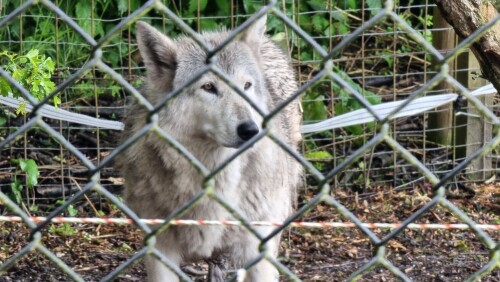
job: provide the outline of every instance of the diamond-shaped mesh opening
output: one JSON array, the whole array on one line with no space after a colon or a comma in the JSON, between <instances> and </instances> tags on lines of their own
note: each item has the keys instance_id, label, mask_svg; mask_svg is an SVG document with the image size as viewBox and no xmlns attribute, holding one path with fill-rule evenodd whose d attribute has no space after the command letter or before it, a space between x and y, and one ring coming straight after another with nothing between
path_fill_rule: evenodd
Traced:
<instances>
[{"instance_id":1,"label":"diamond-shaped mesh opening","mask_svg":"<svg viewBox=\"0 0 500 282\"><path fill-rule=\"evenodd\" d=\"M153 137L163 139L162 148L174 148L179 151L179 158L190 160L191 175L199 175L198 192L180 202L173 214L156 216L168 220L181 218L201 201L215 201L218 208L227 210L234 216L218 220L239 219L242 225L231 229L236 234L242 230L274 230L273 237L286 227L252 227L248 221L259 218L241 216L231 198L217 193L214 180L231 170L233 164L253 149L251 142L271 142L293 162L301 164L307 172L305 189L298 189L298 210L287 218L285 225L293 221L345 221L345 229L323 229L296 228L284 229L279 258L275 261L263 245L243 267L250 268L262 261L273 264L287 280L328 280L337 272L339 280L361 276L365 279L416 279L424 274L403 259L411 247L420 248L418 231L408 228L384 229L361 223L375 221L411 224L453 220L471 225L473 231L452 233L467 238L476 237L470 248L484 253L470 272L449 273L463 279L475 271L477 275L498 273L498 249L494 233L475 228L473 223L485 219L475 214L481 212L449 196L453 187L473 195L477 189L464 186L466 169L473 173L478 161L487 162L490 152L495 153L500 139L495 131L464 156L455 154L455 148L429 141L428 136L457 129L465 125L433 129L428 126L428 114L420 114L398 119L380 127L374 122L307 134L299 155L272 129L265 131L222 163L207 165L192 158L192 152L166 130L160 128L162 111L183 94L174 92L172 101L167 94L158 104L151 104L129 85L139 86L144 71L135 40L135 28L126 29L139 19L149 22L169 36L181 32L193 37L212 57L228 46L229 40L211 52L195 32L222 26L242 31L251 23L244 21L254 14L255 20L267 12L260 10L262 4L217 1L212 7L204 1L167 4L151 1L140 7L135 1L110 2L105 6L96 1L70 6L66 3L57 8L50 2L42 0L42 5L23 4L28 8L21 18L9 22L0 31L15 29L28 33L19 23L42 23L39 10L51 10L41 30L56 36L54 41L46 40L39 45L55 56L58 64L57 80L63 100L61 108L103 118L122 120L125 112L123 95L132 96L148 114L142 116L145 126L121 144L117 132L34 118L20 130L11 126L22 126L24 119L11 114L7 128L0 127L2 154L11 158L28 157L38 159L42 179L38 186L21 195L28 205L25 210L35 215L73 215L76 209L78 216L132 217L137 227L102 226L78 239L57 232L76 230L84 234L87 224L57 225L42 223L33 236L33 243L42 235L47 235L47 249L40 245L37 251L56 264L65 263L85 279L144 278L139 262L148 254L174 269L182 279L207 278L207 265L214 266L212 261L176 267L171 257L159 253L161 235L174 230L215 230L221 226L176 227L167 222L159 233L149 231L159 226L147 227L117 196L124 181L112 165L131 144ZM300 83L296 98L302 93L305 122L310 123L368 106L368 112L375 113L369 104L419 97L453 89L467 97L480 120L484 118L485 130L498 125L497 112L487 108L491 103L472 97L462 85L452 62L470 41L450 51L437 51L431 44L433 32L444 32L438 28L430 30L430 5L386 7L372 1L364 7L353 2L345 3L293 2L269 4L267 28L274 41L289 51ZM3 200L14 176L24 181L25 172L6 161L0 160L0 184ZM36 43L31 37L13 34L8 49L27 48ZM281 112L292 109L291 98L276 105L264 119L267 124ZM78 259L78 249L92 252L92 244L106 246L99 257ZM227 74L212 66L212 71L228 84L235 84ZM238 279L250 274L242 269L229 269L227 273ZM47 208L39 199L43 198L64 200ZM63 264L54 268L69 273L75 281L81 279ZM249 236L263 244L273 239L256 234ZM6 3L5 18L15 14L15 8ZM20 256L22 261L30 258L21 250L8 256ZM188 219L211 220L206 213ZM438 116L451 111L441 107L434 112ZM61 236L65 246L51 245ZM8 213L26 217L21 209ZM114 9L120 17L106 18ZM441 267L434 263L436 270L427 272L431 277ZM459 261L453 261L442 268L459 265ZM429 264L437 260L425 257L424 262ZM443 230L439 235L454 237ZM84 266L93 258L94 266ZM461 134L453 131L454 141ZM429 247L444 248L441 243ZM466 248L458 242L453 247ZM81 69L89 58L90 64ZM449 217L439 216L442 211Z\"/></svg>"}]
</instances>

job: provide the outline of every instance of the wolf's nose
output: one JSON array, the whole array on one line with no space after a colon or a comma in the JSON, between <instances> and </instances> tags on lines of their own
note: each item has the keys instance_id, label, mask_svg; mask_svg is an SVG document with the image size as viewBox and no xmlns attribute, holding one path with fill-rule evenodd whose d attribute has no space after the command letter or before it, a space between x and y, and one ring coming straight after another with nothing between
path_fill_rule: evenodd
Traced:
<instances>
[{"instance_id":1,"label":"wolf's nose","mask_svg":"<svg viewBox=\"0 0 500 282\"><path fill-rule=\"evenodd\" d=\"M245 141L249 140L250 139L254 136L259 133L259 129L256 123L252 121L246 121L238 125L237 129L237 133L240 138Z\"/></svg>"}]
</instances>

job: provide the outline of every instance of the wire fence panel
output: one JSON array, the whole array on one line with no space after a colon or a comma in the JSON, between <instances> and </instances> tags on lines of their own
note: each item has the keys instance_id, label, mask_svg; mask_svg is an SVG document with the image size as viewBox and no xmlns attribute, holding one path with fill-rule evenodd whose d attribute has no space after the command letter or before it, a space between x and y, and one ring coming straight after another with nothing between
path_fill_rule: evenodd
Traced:
<instances>
[{"instance_id":1,"label":"wire fence panel","mask_svg":"<svg viewBox=\"0 0 500 282\"><path fill-rule=\"evenodd\" d=\"M1 57L0 94L24 98L16 110L0 106L0 281L134 281L146 279L142 262L147 261L149 276L166 279L174 276L185 282L199 279L241 281L276 281L275 270L286 281L394 280L495 281L500 277L500 252L497 203L475 209L466 203L473 196L494 198L498 193L496 156L500 140L497 102L486 105L459 79L459 73L473 73L477 69L456 67L453 62L462 60L464 49L482 36L478 31L451 50L439 50L432 36L451 29L431 26L434 6L425 1L368 1L270 1L264 4L252 1L61 1L35 0L0 4ZM449 128L432 128L427 124L428 113L390 120L419 97L449 92L460 94L492 130L479 144L460 143L460 129L469 121L449 123ZM106 120L126 120L126 133L44 118L44 104ZM299 136L298 118L309 124L365 108L375 121ZM226 136L211 122L222 115L224 121L248 118L237 126L238 141ZM480 191L469 188L476 160L486 160L490 165L482 168L482 181L489 181ZM438 108L435 113L451 111L454 119L469 112L457 100L451 108ZM378 104L405 100L383 116L376 109ZM440 144L433 141L432 136L452 131L453 143ZM193 130L203 131L206 142L196 143L184 134ZM235 65L223 63L257 53L257 60ZM258 36L264 19L271 44ZM242 67L268 71L239 75ZM457 201L451 188L457 188L466 199ZM290 57L296 80L283 57ZM251 253L242 261L230 261L246 252ZM181 256L193 257L192 262L181 264ZM125 202L121 197L125 177L126 181ZM227 103L232 103L240 110L233 113ZM471 145L478 147L471 153L463 153ZM219 154L215 160L204 157L210 153ZM287 54L273 53L277 45ZM274 96L260 97L271 88ZM222 30L218 33L198 33L204 30ZM235 189L228 191L220 188L221 183ZM203 98L191 99L202 90ZM180 246L166 243L175 238ZM430 231L425 228L457 229ZM173 186L183 190L161 190ZM241 54L228 52L240 48Z\"/></svg>"}]
</instances>

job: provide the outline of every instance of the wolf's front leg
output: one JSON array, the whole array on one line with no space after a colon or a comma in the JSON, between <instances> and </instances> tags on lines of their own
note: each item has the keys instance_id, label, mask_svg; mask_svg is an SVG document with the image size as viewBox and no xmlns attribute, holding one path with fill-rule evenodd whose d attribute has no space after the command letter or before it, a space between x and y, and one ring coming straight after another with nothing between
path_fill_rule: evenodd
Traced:
<instances>
[{"instance_id":1,"label":"wolf's front leg","mask_svg":"<svg viewBox=\"0 0 500 282\"><path fill-rule=\"evenodd\" d=\"M268 260L262 259L245 273L245 282L275 282L279 281L279 272ZM246 236L243 237L240 244L233 249L234 258L239 258L240 262L244 262L239 267L246 265L251 262L259 256L259 249L260 241L251 234L246 231ZM278 253L280 233L278 235L266 243L268 257L277 258ZM269 233L269 230L264 230L263 234ZM260 229L268 229L268 227L261 227Z\"/></svg>"},{"instance_id":2,"label":"wolf's front leg","mask_svg":"<svg viewBox=\"0 0 500 282\"><path fill-rule=\"evenodd\" d=\"M270 282L278 282L279 280L279 274L276 268L268 261L264 259L263 259L256 265L247 272L245 281L248 282L255 282L259 281Z\"/></svg>"},{"instance_id":3,"label":"wolf's front leg","mask_svg":"<svg viewBox=\"0 0 500 282\"><path fill-rule=\"evenodd\" d=\"M178 275L165 266L157 259L151 255L148 255L145 260L145 263L149 282L175 282L179 281ZM159 250L174 264L179 267L181 260L181 255L175 250L170 250L163 248Z\"/></svg>"}]
</instances>

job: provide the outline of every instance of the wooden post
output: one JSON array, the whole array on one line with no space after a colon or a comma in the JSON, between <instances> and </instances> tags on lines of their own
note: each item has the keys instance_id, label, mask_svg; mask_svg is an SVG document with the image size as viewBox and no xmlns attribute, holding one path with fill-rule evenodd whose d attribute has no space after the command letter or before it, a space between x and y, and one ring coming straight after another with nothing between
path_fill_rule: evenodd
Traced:
<instances>
[{"instance_id":1,"label":"wooden post","mask_svg":"<svg viewBox=\"0 0 500 282\"><path fill-rule=\"evenodd\" d=\"M481 148L486 143L492 139L492 124L483 118L477 108L468 102L467 109L468 115L457 118L455 142L457 157L462 158L469 156ZM458 55L457 66L458 66L457 79L463 86L469 89L475 89L489 83L487 80L477 77L480 72L480 64L470 49L468 51ZM472 162L467 168L468 175L471 180L485 180L492 176L492 160L486 155ZM493 95L486 95L477 97L491 110L493 103Z\"/></svg>"},{"instance_id":2,"label":"wooden post","mask_svg":"<svg viewBox=\"0 0 500 282\"><path fill-rule=\"evenodd\" d=\"M427 134L428 138L432 141L438 144L447 146L452 144L452 135L453 113L451 105L447 105L437 108L435 112L429 113L428 118L428 128L431 132ZM444 53L446 53L453 50L456 45L456 34L450 26L441 15L438 9L434 9L434 26L436 30L433 33L433 39L434 47ZM441 92L451 93L448 91L452 91L452 87L445 81L444 81L434 88L434 90L443 90ZM448 62L450 72L454 73L455 69L455 61Z\"/></svg>"}]
</instances>

